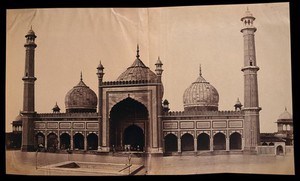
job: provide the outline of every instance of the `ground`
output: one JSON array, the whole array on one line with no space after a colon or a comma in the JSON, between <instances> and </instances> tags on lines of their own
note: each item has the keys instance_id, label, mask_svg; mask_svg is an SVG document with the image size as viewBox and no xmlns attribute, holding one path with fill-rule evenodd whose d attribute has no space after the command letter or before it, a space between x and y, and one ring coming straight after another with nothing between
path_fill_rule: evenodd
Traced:
<instances>
[{"instance_id":1,"label":"ground","mask_svg":"<svg viewBox=\"0 0 300 181\"><path fill-rule=\"evenodd\" d=\"M294 159L293 155L278 156L264 155L224 155L204 156L178 156L156 157L152 156L145 159L133 156L130 160L132 164L138 164L145 165L145 168L139 171L136 175L176 175L197 174L220 173L244 173L269 174L294 175ZM89 154L64 154L46 153L24 152L13 150L15 151L6 151L6 174L29 175L96 175L98 174L58 171L47 169L43 169L41 168L51 164L68 161L97 162L98 163L121 163L128 164L128 157L124 156L109 156Z\"/></svg>"}]
</instances>

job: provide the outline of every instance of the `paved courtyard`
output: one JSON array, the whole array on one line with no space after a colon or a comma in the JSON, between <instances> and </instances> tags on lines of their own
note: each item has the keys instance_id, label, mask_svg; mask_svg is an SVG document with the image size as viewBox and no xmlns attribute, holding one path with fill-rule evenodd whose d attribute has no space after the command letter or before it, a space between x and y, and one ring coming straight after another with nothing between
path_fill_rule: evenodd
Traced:
<instances>
[{"instance_id":1,"label":"paved courtyard","mask_svg":"<svg viewBox=\"0 0 300 181\"><path fill-rule=\"evenodd\" d=\"M131 164L142 165L146 166L135 175L174 175L197 174L222 173L246 173L269 174L294 175L294 159L293 155L280 156L262 155L217 155L213 156L178 156L156 157L149 157L145 159L141 157L131 157ZM6 174L31 175L104 175L93 173L62 171L47 169L47 165L49 165L69 161L75 161L101 163L109 163L128 164L128 157L114 156L108 156L89 154L68 154L40 153L28 152L12 151L6 151Z\"/></svg>"}]
</instances>

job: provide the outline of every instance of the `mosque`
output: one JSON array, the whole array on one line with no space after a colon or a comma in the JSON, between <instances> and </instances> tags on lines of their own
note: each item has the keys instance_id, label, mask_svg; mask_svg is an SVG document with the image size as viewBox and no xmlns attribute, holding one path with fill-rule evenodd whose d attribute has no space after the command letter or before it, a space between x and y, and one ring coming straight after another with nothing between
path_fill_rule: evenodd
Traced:
<instances>
[{"instance_id":1,"label":"mosque","mask_svg":"<svg viewBox=\"0 0 300 181\"><path fill-rule=\"evenodd\" d=\"M110 153L115 152L124 152L128 151L162 155L180 155L186 153L198 154L205 153L239 152L244 153L258 153L258 146L269 143L266 134L261 141L259 113L262 108L259 107L257 73L259 69L257 65L255 49L255 40L254 36L256 29L253 24L255 17L247 10L245 16L241 18L243 26L241 31L244 42L244 65L242 69L244 80L244 105L238 99L234 106L236 110L228 111L222 111L218 110L219 96L217 89L202 76L201 67L199 73L183 93L184 111L169 111L169 100L163 100L164 88L162 80L163 72L163 64L159 57L155 65L157 69L153 71L142 62L138 46L135 61L114 81L103 81L105 72L104 67L101 63L94 69L98 79L98 90L97 94L85 84L81 74L79 82L65 94L65 112L62 112L56 103L51 113L37 113L34 106L35 100L34 88L36 79L34 72L34 53L37 46L35 42L37 36L31 28L26 35L25 50L26 48L24 82L23 109L18 117L12 122L13 130L16 134L15 143L24 151L34 151L41 147L48 151L59 152L70 150L80 152ZM292 132L292 116L286 111L277 122L281 138ZM292 145L292 138L289 134L289 141Z\"/></svg>"}]
</instances>

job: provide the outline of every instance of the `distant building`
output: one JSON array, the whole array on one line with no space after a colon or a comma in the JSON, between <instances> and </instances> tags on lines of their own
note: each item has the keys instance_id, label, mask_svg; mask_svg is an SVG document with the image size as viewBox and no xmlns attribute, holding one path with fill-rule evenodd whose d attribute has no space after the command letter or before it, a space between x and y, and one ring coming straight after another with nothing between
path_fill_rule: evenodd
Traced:
<instances>
[{"instance_id":1,"label":"distant building","mask_svg":"<svg viewBox=\"0 0 300 181\"><path fill-rule=\"evenodd\" d=\"M22 125L22 138L21 151L35 151L39 145L43 145L47 151L55 151L72 150L80 152L92 151L104 153L129 151L144 152L152 154L177 154L190 153L194 154L209 153L217 154L227 152L256 153L260 144L259 115L260 108L258 103L257 72L259 68L256 61L254 33L257 29L252 25L255 19L248 9L245 15L241 20L243 24L242 30L244 42L244 65L242 69L244 78L244 107L238 99L234 106L235 110L229 111L218 111L219 97L218 90L203 77L201 67L197 78L185 91L183 95L184 111L169 111L169 100L163 100L164 89L162 81L163 64L158 56L155 72L149 69L140 59L139 46L134 62L114 81L103 81L104 73L104 66L100 63L97 68L98 84L98 95L85 84L81 75L79 83L66 94L65 101L66 112L61 114L59 106L55 104L52 113L35 113L34 103L35 99L34 86L36 79L34 75L34 54L36 46L35 41L36 36L32 29L27 33L25 46L26 50L24 82L23 110L19 119L13 122L13 128L19 130ZM290 124L285 118L278 120L278 126ZM283 128L280 134L289 134Z\"/></svg>"},{"instance_id":2,"label":"distant building","mask_svg":"<svg viewBox=\"0 0 300 181\"><path fill-rule=\"evenodd\" d=\"M284 154L293 152L293 149L290 149L290 146L293 146L293 120L292 115L288 112L286 108L285 107L285 112L281 113L276 123L277 123L277 128L278 128L277 132L273 133L261 133L260 135L261 145L263 146L260 150L261 153L267 154L284 155Z\"/></svg>"}]
</instances>

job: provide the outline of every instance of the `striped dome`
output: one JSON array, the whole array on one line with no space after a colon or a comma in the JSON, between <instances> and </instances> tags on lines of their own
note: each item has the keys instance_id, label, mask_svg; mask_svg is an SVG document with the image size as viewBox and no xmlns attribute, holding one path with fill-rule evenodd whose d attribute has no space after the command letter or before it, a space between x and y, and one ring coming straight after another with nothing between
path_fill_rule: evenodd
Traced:
<instances>
[{"instance_id":1,"label":"striped dome","mask_svg":"<svg viewBox=\"0 0 300 181\"><path fill-rule=\"evenodd\" d=\"M66 94L65 99L66 112L71 112L69 113L76 112L96 112L97 104L97 97L94 91L89 88L82 80L82 77L80 81L76 86L75 86Z\"/></svg>"},{"instance_id":2,"label":"striped dome","mask_svg":"<svg viewBox=\"0 0 300 181\"><path fill-rule=\"evenodd\" d=\"M218 109L219 95L216 89L208 82L202 77L201 71L200 70L200 74L196 81L191 84L185 91L183 96L184 110L187 111L217 111Z\"/></svg>"}]
</instances>

